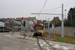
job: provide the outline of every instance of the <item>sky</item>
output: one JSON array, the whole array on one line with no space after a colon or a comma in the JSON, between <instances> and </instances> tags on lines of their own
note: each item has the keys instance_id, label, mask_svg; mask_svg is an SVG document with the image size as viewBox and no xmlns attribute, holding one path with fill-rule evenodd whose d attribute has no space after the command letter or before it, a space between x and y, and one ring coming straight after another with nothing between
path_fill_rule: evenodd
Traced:
<instances>
[{"instance_id":1,"label":"sky","mask_svg":"<svg viewBox=\"0 0 75 50\"><path fill-rule=\"evenodd\" d=\"M24 17L36 17L37 19L44 20L51 20L55 17L59 17L61 20L61 15L39 15L41 16L36 15L32 15L31 13L35 13L40 12L46 0L0 0L0 18L11 18ZM41 13L44 13L42 12L47 13L53 13L60 14L63 12L61 11L62 9L61 7L63 2L64 6L64 11L63 9L64 13L64 19L67 18L67 14L69 10L71 7L75 7L75 0L47 0L47 2ZM66 8L66 13L65 11ZM48 10L48 11L47 12L47 10Z\"/></svg>"}]
</instances>

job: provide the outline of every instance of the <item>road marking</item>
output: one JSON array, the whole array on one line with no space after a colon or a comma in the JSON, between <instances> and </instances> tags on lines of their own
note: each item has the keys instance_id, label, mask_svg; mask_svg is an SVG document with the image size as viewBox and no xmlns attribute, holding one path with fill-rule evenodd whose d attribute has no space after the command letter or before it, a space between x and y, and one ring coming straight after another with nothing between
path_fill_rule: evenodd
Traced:
<instances>
[{"instance_id":1,"label":"road marking","mask_svg":"<svg viewBox=\"0 0 75 50\"><path fill-rule=\"evenodd\" d=\"M50 48L48 47L44 47L48 50L50 50Z\"/></svg>"},{"instance_id":2,"label":"road marking","mask_svg":"<svg viewBox=\"0 0 75 50\"><path fill-rule=\"evenodd\" d=\"M74 49L75 46L67 45L65 47L64 43L63 45L59 44L48 43L50 44L54 47L58 49L66 50L73 49ZM41 41L39 42L41 46L42 47L43 47L47 49L48 50L50 50L50 46L48 46L45 42ZM35 45L37 45L37 43L32 44Z\"/></svg>"},{"instance_id":3,"label":"road marking","mask_svg":"<svg viewBox=\"0 0 75 50\"><path fill-rule=\"evenodd\" d=\"M63 45L62 49L67 50L69 50L69 48L68 48L64 46Z\"/></svg>"},{"instance_id":4,"label":"road marking","mask_svg":"<svg viewBox=\"0 0 75 50\"><path fill-rule=\"evenodd\" d=\"M4 36L13 38L17 38L19 37L9 34L11 35L4 35Z\"/></svg>"},{"instance_id":5,"label":"road marking","mask_svg":"<svg viewBox=\"0 0 75 50\"><path fill-rule=\"evenodd\" d=\"M70 49L74 49L75 46L64 46Z\"/></svg>"},{"instance_id":6,"label":"road marking","mask_svg":"<svg viewBox=\"0 0 75 50\"><path fill-rule=\"evenodd\" d=\"M59 48L60 48L60 45L58 44L54 44L54 46L52 47Z\"/></svg>"},{"instance_id":7,"label":"road marking","mask_svg":"<svg viewBox=\"0 0 75 50\"><path fill-rule=\"evenodd\" d=\"M37 48L33 48L35 50L39 50Z\"/></svg>"},{"instance_id":8,"label":"road marking","mask_svg":"<svg viewBox=\"0 0 75 50\"><path fill-rule=\"evenodd\" d=\"M41 46L42 47L47 44L44 42L40 44Z\"/></svg>"}]
</instances>

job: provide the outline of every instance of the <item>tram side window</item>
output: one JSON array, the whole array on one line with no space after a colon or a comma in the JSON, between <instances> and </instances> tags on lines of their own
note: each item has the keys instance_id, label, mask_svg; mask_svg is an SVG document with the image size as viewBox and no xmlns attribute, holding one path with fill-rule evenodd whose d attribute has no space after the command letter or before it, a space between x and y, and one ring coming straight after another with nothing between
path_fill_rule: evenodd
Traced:
<instances>
[{"instance_id":1,"label":"tram side window","mask_svg":"<svg viewBox=\"0 0 75 50\"><path fill-rule=\"evenodd\" d=\"M0 31L4 30L3 29L3 27L0 27Z\"/></svg>"},{"instance_id":2,"label":"tram side window","mask_svg":"<svg viewBox=\"0 0 75 50\"><path fill-rule=\"evenodd\" d=\"M0 27L0 31L6 31L7 29L7 27Z\"/></svg>"},{"instance_id":3,"label":"tram side window","mask_svg":"<svg viewBox=\"0 0 75 50\"><path fill-rule=\"evenodd\" d=\"M7 29L7 27L4 27L4 31L8 30Z\"/></svg>"}]
</instances>

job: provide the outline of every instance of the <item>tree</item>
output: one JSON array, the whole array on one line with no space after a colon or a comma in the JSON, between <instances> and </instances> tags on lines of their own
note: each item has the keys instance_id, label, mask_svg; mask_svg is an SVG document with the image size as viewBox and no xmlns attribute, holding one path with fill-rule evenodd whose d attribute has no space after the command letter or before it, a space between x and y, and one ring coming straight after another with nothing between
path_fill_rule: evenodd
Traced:
<instances>
[{"instance_id":1,"label":"tree","mask_svg":"<svg viewBox=\"0 0 75 50\"><path fill-rule=\"evenodd\" d=\"M68 13L68 21L71 26L75 26L75 8L70 8L69 12Z\"/></svg>"},{"instance_id":2,"label":"tree","mask_svg":"<svg viewBox=\"0 0 75 50\"><path fill-rule=\"evenodd\" d=\"M57 24L61 22L62 21L58 18L60 17L54 17L52 21L51 22L53 25L54 23Z\"/></svg>"},{"instance_id":3,"label":"tree","mask_svg":"<svg viewBox=\"0 0 75 50\"><path fill-rule=\"evenodd\" d=\"M68 20L72 20L70 19L75 20L75 8L70 8L69 12L68 13Z\"/></svg>"},{"instance_id":4,"label":"tree","mask_svg":"<svg viewBox=\"0 0 75 50\"><path fill-rule=\"evenodd\" d=\"M54 17L52 21L50 22L53 24L55 24L55 28L57 26L61 26L61 19L60 21L59 17Z\"/></svg>"}]
</instances>

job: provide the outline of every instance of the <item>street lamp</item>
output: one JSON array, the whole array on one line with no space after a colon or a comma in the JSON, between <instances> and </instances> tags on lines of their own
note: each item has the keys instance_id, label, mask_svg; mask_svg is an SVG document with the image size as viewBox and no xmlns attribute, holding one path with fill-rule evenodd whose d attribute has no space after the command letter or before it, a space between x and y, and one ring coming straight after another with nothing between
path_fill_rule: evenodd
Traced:
<instances>
[{"instance_id":1,"label":"street lamp","mask_svg":"<svg viewBox=\"0 0 75 50\"><path fill-rule=\"evenodd\" d=\"M66 17L66 12L67 10L65 8L65 19Z\"/></svg>"},{"instance_id":2,"label":"street lamp","mask_svg":"<svg viewBox=\"0 0 75 50\"><path fill-rule=\"evenodd\" d=\"M65 10L65 21L66 19L66 8ZM66 25L66 20L65 23Z\"/></svg>"}]
</instances>

